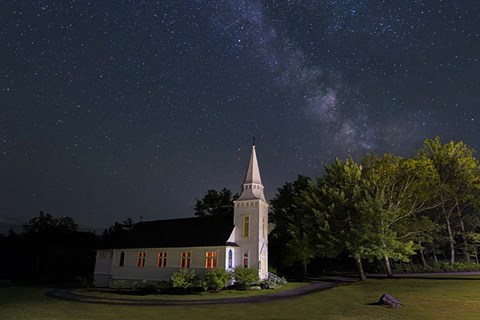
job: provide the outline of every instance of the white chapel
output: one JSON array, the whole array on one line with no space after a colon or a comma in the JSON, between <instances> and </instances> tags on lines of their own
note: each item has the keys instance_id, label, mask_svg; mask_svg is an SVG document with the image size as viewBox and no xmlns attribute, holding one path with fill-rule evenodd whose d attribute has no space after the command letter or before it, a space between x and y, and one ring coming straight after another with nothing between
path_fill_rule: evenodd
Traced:
<instances>
[{"instance_id":1,"label":"white chapel","mask_svg":"<svg viewBox=\"0 0 480 320\"><path fill-rule=\"evenodd\" d=\"M143 280L156 281L168 280L172 274L182 268L193 269L201 277L208 268L222 268L226 270L233 270L236 266L258 269L260 279L266 279L268 275L268 204L265 198L254 143L240 196L234 203L234 215L201 217L140 222L125 237L111 247L97 250L94 274L95 286L100 287L113 287L116 281L139 281Z\"/></svg>"}]
</instances>

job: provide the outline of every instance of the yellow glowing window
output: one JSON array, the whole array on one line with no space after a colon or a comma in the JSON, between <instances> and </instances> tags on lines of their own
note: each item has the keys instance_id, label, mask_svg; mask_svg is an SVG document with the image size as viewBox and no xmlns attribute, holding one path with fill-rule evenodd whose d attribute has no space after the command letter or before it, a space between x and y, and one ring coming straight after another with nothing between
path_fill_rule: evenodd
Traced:
<instances>
[{"instance_id":1,"label":"yellow glowing window","mask_svg":"<svg viewBox=\"0 0 480 320\"><path fill-rule=\"evenodd\" d=\"M266 230L265 219L263 216L262 221L262 228L263 238L267 237L266 236Z\"/></svg>"},{"instance_id":2,"label":"yellow glowing window","mask_svg":"<svg viewBox=\"0 0 480 320\"><path fill-rule=\"evenodd\" d=\"M250 217L248 216L244 216L243 219L243 237L249 237L250 225Z\"/></svg>"},{"instance_id":3,"label":"yellow glowing window","mask_svg":"<svg viewBox=\"0 0 480 320\"><path fill-rule=\"evenodd\" d=\"M217 266L217 252L206 252L206 262L205 267L208 268L216 268Z\"/></svg>"},{"instance_id":4,"label":"yellow glowing window","mask_svg":"<svg viewBox=\"0 0 480 320\"><path fill-rule=\"evenodd\" d=\"M164 268L166 267L167 257L167 252L158 252L157 255L157 267Z\"/></svg>"},{"instance_id":5,"label":"yellow glowing window","mask_svg":"<svg viewBox=\"0 0 480 320\"><path fill-rule=\"evenodd\" d=\"M139 252L137 256L137 267L143 267L145 266L146 252Z\"/></svg>"},{"instance_id":6,"label":"yellow glowing window","mask_svg":"<svg viewBox=\"0 0 480 320\"><path fill-rule=\"evenodd\" d=\"M182 252L181 255L180 267L183 268L190 268L190 266L191 252Z\"/></svg>"}]
</instances>

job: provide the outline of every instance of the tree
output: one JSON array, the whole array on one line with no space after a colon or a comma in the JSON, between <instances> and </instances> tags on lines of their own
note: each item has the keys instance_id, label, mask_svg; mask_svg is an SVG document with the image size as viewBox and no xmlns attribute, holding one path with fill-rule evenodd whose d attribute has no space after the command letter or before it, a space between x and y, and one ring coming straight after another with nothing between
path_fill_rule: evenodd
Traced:
<instances>
[{"instance_id":1,"label":"tree","mask_svg":"<svg viewBox=\"0 0 480 320\"><path fill-rule=\"evenodd\" d=\"M37 281L70 281L80 276L85 279L91 272L95 262L94 249L98 244L98 238L92 232L79 232L77 223L71 217L55 217L49 213L40 212L39 216L33 218L23 225L24 232L20 236L17 243L19 251L23 257L25 269L22 278Z\"/></svg>"},{"instance_id":2,"label":"tree","mask_svg":"<svg viewBox=\"0 0 480 320\"><path fill-rule=\"evenodd\" d=\"M480 233L478 232L469 232L467 235L470 245L469 250L470 248L470 254L474 256L477 265L480 265L479 259L478 256L480 252Z\"/></svg>"},{"instance_id":3,"label":"tree","mask_svg":"<svg viewBox=\"0 0 480 320\"><path fill-rule=\"evenodd\" d=\"M128 218L121 223L117 221L111 226L104 230L103 235L102 233L101 242L104 244L102 245L107 247L116 244L120 240L130 231L135 227L135 222L130 218Z\"/></svg>"},{"instance_id":4,"label":"tree","mask_svg":"<svg viewBox=\"0 0 480 320\"><path fill-rule=\"evenodd\" d=\"M326 166L325 173L314 182L309 178L301 176L292 183L286 183L271 202L271 217L276 226L271 237L271 244L278 243L282 250L282 261L301 262L305 276L310 260L315 257L333 257L345 253L354 259L360 278L364 278L362 259L378 259L383 261L387 275L392 276L390 260L408 261L418 251L423 264L427 264L425 249L430 248L436 262L438 249L445 247L445 238L438 233L446 231L450 253L451 263L455 262L456 241L461 244L460 248L467 261L473 256L477 258L478 241L480 198L480 165L473 155L473 150L464 144L451 142L443 145L438 138L426 141L414 157L404 158L390 154L365 156L359 165L351 158L342 161L337 158L333 164Z\"/></svg>"},{"instance_id":5,"label":"tree","mask_svg":"<svg viewBox=\"0 0 480 320\"><path fill-rule=\"evenodd\" d=\"M316 256L318 255L318 251L316 247L316 243L313 230L312 231L313 225L310 223L312 219L307 214L303 219L296 222L296 224L291 224L288 226L289 240L285 243L286 261L288 263L300 262L302 266L303 278L306 278L308 271L307 267L309 262Z\"/></svg>"},{"instance_id":6,"label":"tree","mask_svg":"<svg viewBox=\"0 0 480 320\"><path fill-rule=\"evenodd\" d=\"M75 222L71 217L64 217L56 218L50 214L40 211L39 217L34 217L22 226L24 231L26 235L35 236L43 236L51 233L52 232L57 233L62 232L66 233L73 232L78 230L78 226Z\"/></svg>"},{"instance_id":7,"label":"tree","mask_svg":"<svg viewBox=\"0 0 480 320\"><path fill-rule=\"evenodd\" d=\"M387 153L383 157L372 155L365 157L362 161L364 169L364 176L366 191L364 198L360 200L357 208L373 218L372 223L378 246L372 253L377 259L383 259L387 275L391 278L392 274L389 258L407 261L419 244L414 241L419 239L419 235L433 229L426 216L420 219L418 215L439 205L437 202L429 202L430 196L429 192L437 180L431 161L427 159L404 159Z\"/></svg>"},{"instance_id":8,"label":"tree","mask_svg":"<svg viewBox=\"0 0 480 320\"><path fill-rule=\"evenodd\" d=\"M326 173L323 177L319 179L317 190L318 203L312 203L312 209L316 215L319 228L317 233L320 242L326 240L328 244L328 251L337 255L344 251L354 259L356 268L361 280L365 279L365 274L363 269L362 258L367 258L372 256L372 243L371 239L374 234L372 227L373 220L371 216L367 216L364 211L359 210L358 205L360 201L365 196L366 188L362 175L363 170L362 166L355 163L351 157L344 162L337 158L334 163L325 168Z\"/></svg>"},{"instance_id":9,"label":"tree","mask_svg":"<svg viewBox=\"0 0 480 320\"><path fill-rule=\"evenodd\" d=\"M35 268L36 272L40 272L42 268L47 262L42 260L48 260L47 258L52 253L52 249L57 246L59 240L69 234L77 231L78 226L71 217L57 218L48 213L40 212L39 216L33 218L23 225L24 235L30 241L35 244Z\"/></svg>"},{"instance_id":10,"label":"tree","mask_svg":"<svg viewBox=\"0 0 480 320\"><path fill-rule=\"evenodd\" d=\"M238 194L233 194L229 189L223 188L220 192L213 189L209 189L206 193L201 200L196 198L194 207L195 215L200 217L224 215L233 214L234 210L234 206L233 201L239 198Z\"/></svg>"},{"instance_id":11,"label":"tree","mask_svg":"<svg viewBox=\"0 0 480 320\"><path fill-rule=\"evenodd\" d=\"M314 236L314 216L311 208L302 203L305 199L301 197L302 192L308 191L312 182L309 177L299 175L293 183L286 183L283 187L278 189L278 194L270 201L271 209L269 217L275 226L270 239L273 248L278 247L281 251L279 260L288 264L292 264L299 261L302 265L303 277L307 276L307 268L309 261L317 255L317 240Z\"/></svg>"},{"instance_id":12,"label":"tree","mask_svg":"<svg viewBox=\"0 0 480 320\"><path fill-rule=\"evenodd\" d=\"M462 252L468 262L470 258L468 239L468 231L465 225L466 214L471 206L478 206L478 197L480 189L480 170L478 162L473 155L475 151L462 142L456 142L451 141L442 145L440 138L436 137L435 139L426 139L423 146L417 153L418 159L427 159L431 161L438 178L437 185L435 186L436 196L441 203L439 212L445 224L448 238L450 254L450 263L453 265L456 259L455 254L455 232L458 231L461 237L462 243ZM458 220L458 230L455 230L455 220Z\"/></svg>"},{"instance_id":13,"label":"tree","mask_svg":"<svg viewBox=\"0 0 480 320\"><path fill-rule=\"evenodd\" d=\"M304 204L309 207L316 217L317 245L326 256L339 254L345 252L354 259L360 279L364 279L362 259L380 259L384 261L387 274L391 277L390 258L405 260L414 253L415 246L414 235L423 230L410 230L415 214L428 209L426 199L421 198L421 190L426 187L431 171L427 163L419 161L415 162L390 155L386 155L382 157L374 156L365 157L360 166L350 157L344 162L338 159L331 165L327 166L325 175L319 178L317 187L302 194Z\"/></svg>"}]
</instances>

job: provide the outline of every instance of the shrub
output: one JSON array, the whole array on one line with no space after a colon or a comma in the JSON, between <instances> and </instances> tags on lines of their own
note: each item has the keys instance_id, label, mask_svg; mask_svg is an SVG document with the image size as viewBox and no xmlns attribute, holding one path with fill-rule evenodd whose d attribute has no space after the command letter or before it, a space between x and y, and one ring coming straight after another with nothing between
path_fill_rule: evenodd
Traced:
<instances>
[{"instance_id":1,"label":"shrub","mask_svg":"<svg viewBox=\"0 0 480 320\"><path fill-rule=\"evenodd\" d=\"M257 283L258 283L259 279L258 270L248 268L240 267L235 267L233 276L236 284L238 288L242 289L246 289L247 288L251 285Z\"/></svg>"},{"instance_id":2,"label":"shrub","mask_svg":"<svg viewBox=\"0 0 480 320\"><path fill-rule=\"evenodd\" d=\"M143 280L114 280L112 286L114 290L119 291L126 291L134 293L142 294L159 293L167 289L169 284L165 281Z\"/></svg>"},{"instance_id":3,"label":"shrub","mask_svg":"<svg viewBox=\"0 0 480 320\"><path fill-rule=\"evenodd\" d=\"M116 290L124 290L131 289L132 287L132 282L128 280L115 280L113 283L112 287Z\"/></svg>"},{"instance_id":4,"label":"shrub","mask_svg":"<svg viewBox=\"0 0 480 320\"><path fill-rule=\"evenodd\" d=\"M170 278L170 282L172 287L174 288L189 289L193 288L198 278L194 270L182 269L180 269L180 270L174 273Z\"/></svg>"},{"instance_id":5,"label":"shrub","mask_svg":"<svg viewBox=\"0 0 480 320\"><path fill-rule=\"evenodd\" d=\"M230 283L232 279L232 275L225 270L223 269L209 269L206 273L204 281L205 283L205 287L207 288L211 288L215 290L219 289L224 288Z\"/></svg>"},{"instance_id":6,"label":"shrub","mask_svg":"<svg viewBox=\"0 0 480 320\"><path fill-rule=\"evenodd\" d=\"M142 294L146 294L157 293L161 290L159 284L153 281L141 280L143 281L135 282L133 285L132 289L136 292Z\"/></svg>"},{"instance_id":7,"label":"shrub","mask_svg":"<svg viewBox=\"0 0 480 320\"><path fill-rule=\"evenodd\" d=\"M465 262L457 262L452 266L453 271L478 271L479 269L479 267L476 263L472 262L469 263Z\"/></svg>"},{"instance_id":8,"label":"shrub","mask_svg":"<svg viewBox=\"0 0 480 320\"><path fill-rule=\"evenodd\" d=\"M480 268L476 263L457 262L452 265L448 262L438 262L430 264L426 266L419 265L403 264L398 264L394 270L394 272L400 273L404 272L408 273L413 272L417 272L421 273L426 272L451 272L474 271L478 271Z\"/></svg>"}]
</instances>

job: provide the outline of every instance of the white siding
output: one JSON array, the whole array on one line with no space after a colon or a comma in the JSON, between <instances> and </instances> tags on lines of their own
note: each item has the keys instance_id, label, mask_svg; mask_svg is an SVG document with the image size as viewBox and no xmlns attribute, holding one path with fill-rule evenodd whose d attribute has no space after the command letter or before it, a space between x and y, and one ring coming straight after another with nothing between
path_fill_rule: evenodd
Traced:
<instances>
[{"instance_id":1,"label":"white siding","mask_svg":"<svg viewBox=\"0 0 480 320\"><path fill-rule=\"evenodd\" d=\"M112 262L113 250L98 250L96 256L96 260L94 272L94 283L96 287L109 287L110 285L111 274L112 266Z\"/></svg>"},{"instance_id":2,"label":"white siding","mask_svg":"<svg viewBox=\"0 0 480 320\"><path fill-rule=\"evenodd\" d=\"M212 247L197 247L175 248L154 248L122 249L115 249L113 255L112 280L148 280L159 281L168 280L172 274L180 269L181 255L182 252L191 252L190 263L190 269L195 271L199 276L203 276L206 270L205 266L206 260L206 252L217 252L217 267L220 268L226 265L228 262L226 258L227 251L225 246L216 246ZM165 269L157 266L157 252L167 252L167 260ZM137 258L139 252L146 252L145 267L137 267ZM124 267L119 267L121 251L125 252Z\"/></svg>"}]
</instances>

